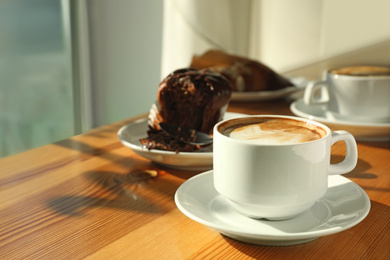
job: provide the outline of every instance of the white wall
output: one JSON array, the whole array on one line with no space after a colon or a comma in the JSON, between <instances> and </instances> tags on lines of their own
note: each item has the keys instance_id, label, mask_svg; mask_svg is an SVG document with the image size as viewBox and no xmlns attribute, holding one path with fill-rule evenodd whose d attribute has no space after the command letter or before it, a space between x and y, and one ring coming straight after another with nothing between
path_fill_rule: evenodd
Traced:
<instances>
[{"instance_id":1,"label":"white wall","mask_svg":"<svg viewBox=\"0 0 390 260\"><path fill-rule=\"evenodd\" d=\"M259 31L253 38L250 56L260 59L280 71L287 71L328 59L350 52L365 48L390 40L390 0L296 0L292 1L278 0L254 1L258 3L252 10L260 15L257 26Z\"/></svg>"},{"instance_id":2,"label":"white wall","mask_svg":"<svg viewBox=\"0 0 390 260\"><path fill-rule=\"evenodd\" d=\"M250 16L251 0L164 0L164 7L163 34L163 49L162 68L161 75L165 76L176 69L190 66L192 54L200 54L210 48L216 48L234 52L245 56L248 52L248 35L250 27Z\"/></svg>"},{"instance_id":3,"label":"white wall","mask_svg":"<svg viewBox=\"0 0 390 260\"><path fill-rule=\"evenodd\" d=\"M163 48L163 61L162 72L166 73L175 68L189 64L192 55L201 53L210 48L219 48L259 60L281 73L295 74L297 72L306 74L306 70L298 70L321 62L321 66L315 66L316 72L311 71L310 75L318 78L323 68L329 65L341 64L341 61L359 63L373 63L389 65L390 55L386 50L390 40L390 0L297 0L291 1L281 0L211 1L219 4L207 4L205 0L165 0L164 19ZM215 21L224 21L217 29L214 25ZM205 25L205 21L210 22L210 26Z\"/></svg>"},{"instance_id":4,"label":"white wall","mask_svg":"<svg viewBox=\"0 0 390 260\"><path fill-rule=\"evenodd\" d=\"M389 48L390 42L390 0L296 0L292 1L280 0L163 0L86 0L88 5L89 25L90 29L92 88L93 98L94 126L112 122L147 112L156 98L156 92L160 80L175 69L189 65L192 55L200 53L210 48L220 48L260 60L279 72L318 78L324 68L343 62L368 62L389 65L390 55Z\"/></svg>"},{"instance_id":5,"label":"white wall","mask_svg":"<svg viewBox=\"0 0 390 260\"><path fill-rule=\"evenodd\" d=\"M92 109L95 115L93 126L98 126L134 116L148 111L151 105L155 101L157 89L160 79L162 32L162 16L163 0L87 0L88 10L90 36L89 34L91 65L91 85L93 96Z\"/></svg>"}]
</instances>

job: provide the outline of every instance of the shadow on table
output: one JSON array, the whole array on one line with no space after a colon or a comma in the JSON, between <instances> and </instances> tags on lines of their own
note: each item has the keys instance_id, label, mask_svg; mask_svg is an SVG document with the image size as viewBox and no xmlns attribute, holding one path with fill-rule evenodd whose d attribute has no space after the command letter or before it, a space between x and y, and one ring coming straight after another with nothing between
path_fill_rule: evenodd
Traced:
<instances>
[{"instance_id":1,"label":"shadow on table","mask_svg":"<svg viewBox=\"0 0 390 260\"><path fill-rule=\"evenodd\" d=\"M175 192L170 189L165 188L172 186L169 179L161 178L156 178L160 175L166 174L158 169L140 169L138 170L133 170L127 174L123 174L105 171L94 171L86 172L83 176L83 180L73 180L73 184L71 179L68 184L69 188L69 193L74 195L57 196L50 198L47 202L48 206L57 212L61 214L72 216L80 216L85 215L88 209L99 208L114 208L129 211L133 211L160 214L170 210L165 206L169 204L159 202L167 199L172 200ZM164 196L155 196L155 192Z\"/></svg>"},{"instance_id":2,"label":"shadow on table","mask_svg":"<svg viewBox=\"0 0 390 260\"><path fill-rule=\"evenodd\" d=\"M368 146L390 150L390 141L374 142L363 141L359 141L357 142Z\"/></svg>"},{"instance_id":3,"label":"shadow on table","mask_svg":"<svg viewBox=\"0 0 390 260\"><path fill-rule=\"evenodd\" d=\"M80 153L86 157L91 156L98 156L107 160L109 160L118 163L122 162L124 158L127 158L125 156L121 156L113 153L111 151L115 149L120 148L123 146L119 141L105 146L101 147L98 148L82 142L75 140L71 139L67 139L54 143L54 144L59 146L80 152Z\"/></svg>"},{"instance_id":4,"label":"shadow on table","mask_svg":"<svg viewBox=\"0 0 390 260\"><path fill-rule=\"evenodd\" d=\"M370 179L374 179L378 176L372 173L368 172L372 167L373 166L366 161L359 158L356 166L355 169L348 173L344 174L341 175L348 178L353 178ZM331 162L332 163L337 163L341 162L344 158L344 156L334 155L332 155Z\"/></svg>"}]
</instances>

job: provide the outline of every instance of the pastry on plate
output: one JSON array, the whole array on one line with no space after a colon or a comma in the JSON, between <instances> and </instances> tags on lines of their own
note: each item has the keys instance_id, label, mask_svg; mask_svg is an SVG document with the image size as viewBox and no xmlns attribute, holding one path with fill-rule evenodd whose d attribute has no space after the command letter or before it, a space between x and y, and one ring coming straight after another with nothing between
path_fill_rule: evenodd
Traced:
<instances>
[{"instance_id":1,"label":"pastry on plate","mask_svg":"<svg viewBox=\"0 0 390 260\"><path fill-rule=\"evenodd\" d=\"M192 68L199 69L210 68L220 73L228 79L232 86L232 91L237 92L262 91L266 91L282 89L293 85L289 80L275 72L270 68L260 62L243 57L216 50L210 50L199 56L193 56L190 66Z\"/></svg>"}]
</instances>

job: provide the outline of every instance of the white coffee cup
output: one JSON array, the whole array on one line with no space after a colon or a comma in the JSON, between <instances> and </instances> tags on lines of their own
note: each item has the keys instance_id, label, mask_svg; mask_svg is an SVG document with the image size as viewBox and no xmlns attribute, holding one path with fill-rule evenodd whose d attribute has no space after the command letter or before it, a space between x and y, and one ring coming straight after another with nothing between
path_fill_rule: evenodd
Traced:
<instances>
[{"instance_id":1,"label":"white coffee cup","mask_svg":"<svg viewBox=\"0 0 390 260\"><path fill-rule=\"evenodd\" d=\"M378 123L390 123L390 67L366 66L355 66L353 67L347 67L329 70L325 72L323 80L310 82L306 88L303 99L306 105L310 105L327 104L327 116L333 119L357 122Z\"/></svg>"},{"instance_id":2,"label":"white coffee cup","mask_svg":"<svg viewBox=\"0 0 390 260\"><path fill-rule=\"evenodd\" d=\"M355 168L357 161L357 148L355 139L351 134L345 131L338 131L332 132L327 126L310 120L287 116L270 116L258 115L226 120L218 123L214 126L213 163L214 185L217 191L229 201L232 207L248 217L275 220L291 218L307 210L326 193L328 185L328 175L346 173ZM263 122L261 126L262 130L267 130L266 135L273 137L271 129L276 129L276 141L271 138L264 143L260 140L239 140L233 133L243 137L242 128L229 134L225 132L237 126L251 125ZM331 146L339 140L346 142L346 157L340 164L330 164ZM291 132L301 134L305 138L310 135L317 135L318 139L312 141L308 140L300 140L296 142L299 138L294 137L289 139L283 137L295 136ZM291 124L292 129L283 130L285 123ZM249 135L255 135L251 129L247 127Z\"/></svg>"}]
</instances>

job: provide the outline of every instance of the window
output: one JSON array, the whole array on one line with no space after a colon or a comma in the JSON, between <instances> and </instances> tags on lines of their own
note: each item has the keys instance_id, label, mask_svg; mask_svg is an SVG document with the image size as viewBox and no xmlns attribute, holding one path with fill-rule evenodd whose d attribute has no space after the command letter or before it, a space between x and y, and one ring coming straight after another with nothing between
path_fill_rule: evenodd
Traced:
<instances>
[{"instance_id":1,"label":"window","mask_svg":"<svg viewBox=\"0 0 390 260\"><path fill-rule=\"evenodd\" d=\"M3 157L66 138L74 134L74 128L72 88L71 59L69 40L65 16L66 8L63 8L61 0L2 0L0 4L0 149L0 157Z\"/></svg>"}]
</instances>

